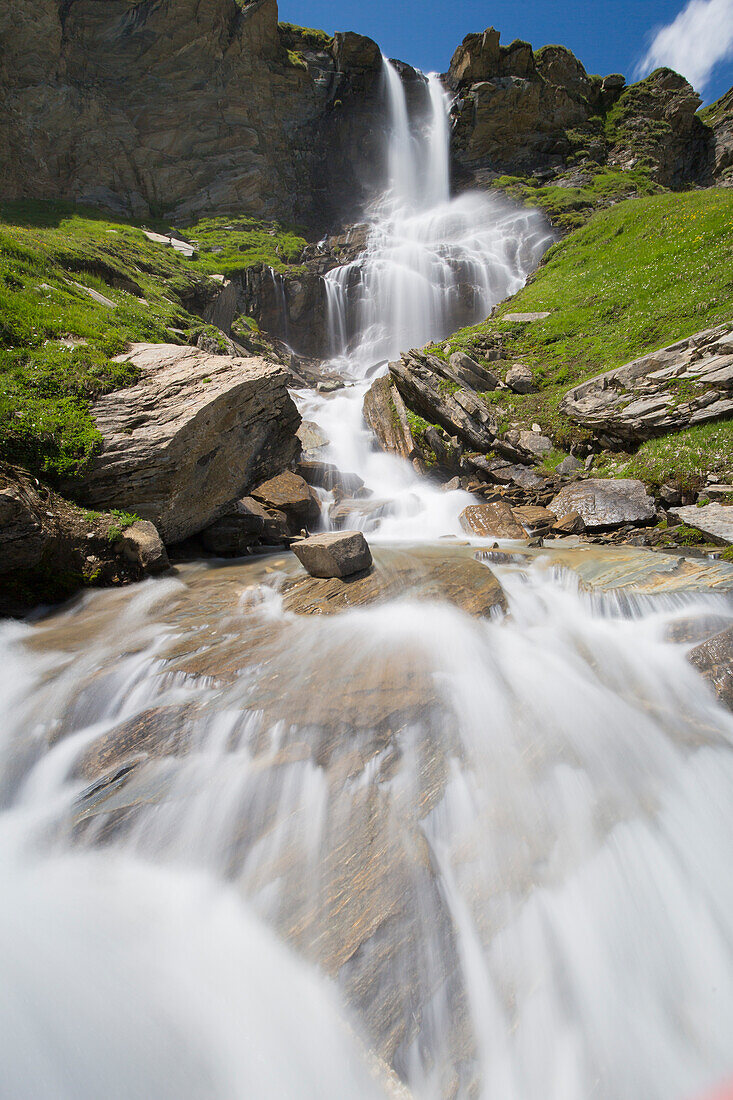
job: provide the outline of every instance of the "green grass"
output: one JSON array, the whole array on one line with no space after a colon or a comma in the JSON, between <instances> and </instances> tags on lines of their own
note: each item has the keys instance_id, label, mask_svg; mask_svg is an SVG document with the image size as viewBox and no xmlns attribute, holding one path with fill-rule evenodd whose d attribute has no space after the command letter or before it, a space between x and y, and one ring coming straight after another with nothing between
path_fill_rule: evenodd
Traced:
<instances>
[{"instance_id":1,"label":"green grass","mask_svg":"<svg viewBox=\"0 0 733 1100\"><path fill-rule=\"evenodd\" d=\"M606 168L602 169L589 167L582 170L591 177L588 182L580 186L539 185L537 181L523 177L501 176L493 182L492 187L505 193L508 197L525 205L543 209L553 225L562 230L574 230L585 224L594 212L600 208L610 206L630 197L645 196L663 190L650 179L648 171L643 168L628 171Z\"/></svg>"},{"instance_id":2,"label":"green grass","mask_svg":"<svg viewBox=\"0 0 733 1100\"><path fill-rule=\"evenodd\" d=\"M17 463L52 481L78 474L102 442L89 410L92 401L104 393L135 383L137 375L131 366L112 361L133 342L193 343L206 328L199 313L220 290L208 273L232 274L259 263L283 270L306 243L292 231L246 218L204 218L186 231L186 237L197 240L200 253L190 261L168 246L149 241L139 225L95 210L62 203L23 202L0 204L0 458ZM93 300L88 291L94 290L113 303L113 308ZM150 220L147 227L160 231L166 227Z\"/></svg>"},{"instance_id":3,"label":"green grass","mask_svg":"<svg viewBox=\"0 0 733 1100\"><path fill-rule=\"evenodd\" d=\"M320 29L303 27L287 22L282 22L277 25L281 36L289 44L291 40L297 41L314 50L329 51L333 44L333 36Z\"/></svg>"},{"instance_id":4,"label":"green grass","mask_svg":"<svg viewBox=\"0 0 733 1100\"><path fill-rule=\"evenodd\" d=\"M657 488L666 482L674 482L685 490L697 491L703 487L709 472L715 472L725 484L733 482L733 422L723 422L700 425L643 443L631 458L610 459L600 472L607 476L638 478Z\"/></svg>"},{"instance_id":5,"label":"green grass","mask_svg":"<svg viewBox=\"0 0 733 1100\"><path fill-rule=\"evenodd\" d=\"M580 434L559 412L559 402L569 386L699 331L731 319L733 296L733 190L722 188L678 194L667 193L626 201L594 215L586 225L552 248L534 277L520 293L500 306L495 317L454 334L447 342L443 341L430 351L445 358L458 349L481 359L480 349L490 335L502 335L506 358L531 365L541 392L524 396L500 392L486 396L508 418L526 422L536 418L549 431L567 435L559 440L564 447ZM502 320L506 313L548 311L549 318L526 325Z\"/></svg>"}]
</instances>

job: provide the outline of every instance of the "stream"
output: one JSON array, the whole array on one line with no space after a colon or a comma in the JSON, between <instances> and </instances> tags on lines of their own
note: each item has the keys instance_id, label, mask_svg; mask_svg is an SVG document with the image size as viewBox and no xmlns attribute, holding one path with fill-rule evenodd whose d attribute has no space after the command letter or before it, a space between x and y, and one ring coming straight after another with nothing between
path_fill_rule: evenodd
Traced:
<instances>
[{"instance_id":1,"label":"stream","mask_svg":"<svg viewBox=\"0 0 733 1100\"><path fill-rule=\"evenodd\" d=\"M329 275L331 373L346 384L335 393L296 392L301 410L329 439L321 457L358 476L390 508L370 536L377 568L398 590L384 602L328 615L296 612L303 572L289 552L180 565L176 573L129 588L89 592L49 615L0 624L0 690L6 716L0 728L0 1097L14 1100L590 1100L699 1100L733 1074L733 720L685 657L691 644L733 623L733 567L628 548L600 549L572 540L502 558L456 537L469 494L443 492L397 458L376 452L361 417L363 392L399 352L452 332L459 288L470 284L476 321L521 286L553 239L542 216L475 193L449 197L447 104L437 78L428 78L425 116L411 121L398 72L385 62L389 180L373 211L365 255ZM474 617L421 581L449 563L472 578L492 569L506 596L507 612Z\"/></svg>"}]
</instances>

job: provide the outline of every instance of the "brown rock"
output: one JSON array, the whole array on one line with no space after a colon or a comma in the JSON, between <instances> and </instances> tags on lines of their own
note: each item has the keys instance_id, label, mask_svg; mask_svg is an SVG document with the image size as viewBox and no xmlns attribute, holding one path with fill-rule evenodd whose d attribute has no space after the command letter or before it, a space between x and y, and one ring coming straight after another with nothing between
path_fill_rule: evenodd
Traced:
<instances>
[{"instance_id":1,"label":"brown rock","mask_svg":"<svg viewBox=\"0 0 733 1100\"><path fill-rule=\"evenodd\" d=\"M733 711L733 626L691 650L688 659L703 675L715 692L723 706Z\"/></svg>"},{"instance_id":2,"label":"brown rock","mask_svg":"<svg viewBox=\"0 0 733 1100\"><path fill-rule=\"evenodd\" d=\"M292 531L298 531L303 527L308 528L317 524L320 519L320 506L318 498L312 489L301 476L290 471L286 471L257 486L252 492L252 497L268 509L285 513Z\"/></svg>"},{"instance_id":3,"label":"brown rock","mask_svg":"<svg viewBox=\"0 0 733 1100\"><path fill-rule=\"evenodd\" d=\"M556 521L556 515L545 507L537 506L521 506L513 509L514 516L529 534L545 533L554 527Z\"/></svg>"},{"instance_id":4,"label":"brown rock","mask_svg":"<svg viewBox=\"0 0 733 1100\"><path fill-rule=\"evenodd\" d=\"M377 378L365 395L363 407L364 418L385 452L395 454L412 462L419 473L425 473L425 468L421 452L416 444L411 431L405 406L397 387L393 384L390 375Z\"/></svg>"},{"instance_id":5,"label":"brown rock","mask_svg":"<svg viewBox=\"0 0 733 1100\"><path fill-rule=\"evenodd\" d=\"M460 516L461 525L466 532L484 537L491 537L509 539L525 539L525 531L516 518L512 509L509 505L501 502L469 505Z\"/></svg>"},{"instance_id":6,"label":"brown rock","mask_svg":"<svg viewBox=\"0 0 733 1100\"><path fill-rule=\"evenodd\" d=\"M582 516L577 512L571 512L558 518L553 524L552 529L555 532L562 535L567 535L582 534L585 530L585 524Z\"/></svg>"},{"instance_id":7,"label":"brown rock","mask_svg":"<svg viewBox=\"0 0 733 1100\"><path fill-rule=\"evenodd\" d=\"M121 553L127 560L136 565L144 572L150 574L155 574L163 572L169 568L168 556L162 541L154 525L148 521L141 520L132 524L123 531L122 537L115 546L116 552Z\"/></svg>"}]
</instances>

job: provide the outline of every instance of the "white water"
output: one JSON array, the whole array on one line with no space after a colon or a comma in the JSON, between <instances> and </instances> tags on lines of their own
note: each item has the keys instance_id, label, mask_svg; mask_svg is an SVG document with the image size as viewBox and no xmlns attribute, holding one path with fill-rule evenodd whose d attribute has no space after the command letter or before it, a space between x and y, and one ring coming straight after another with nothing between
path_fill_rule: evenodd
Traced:
<instances>
[{"instance_id":1,"label":"white water","mask_svg":"<svg viewBox=\"0 0 733 1100\"><path fill-rule=\"evenodd\" d=\"M366 389L400 353L447 336L460 325L484 320L495 304L520 289L553 239L548 226L540 212L511 208L501 200L479 192L450 197L448 105L438 77L428 77L425 118L416 122L409 117L404 86L394 66L385 60L384 69L389 118L387 141L388 186L372 208L366 250L354 262L329 273L326 278L330 346L333 354L329 369L349 382L348 389L335 396L301 395L299 401L304 418L318 422L331 444L324 458L342 468L359 474L378 498L391 501L392 515L380 521L378 539L426 539L460 531L457 517L470 500L463 492L446 496L414 473L409 464L389 456L375 455L371 435L364 430L361 408ZM357 513L351 526L362 525Z\"/></svg>"}]
</instances>

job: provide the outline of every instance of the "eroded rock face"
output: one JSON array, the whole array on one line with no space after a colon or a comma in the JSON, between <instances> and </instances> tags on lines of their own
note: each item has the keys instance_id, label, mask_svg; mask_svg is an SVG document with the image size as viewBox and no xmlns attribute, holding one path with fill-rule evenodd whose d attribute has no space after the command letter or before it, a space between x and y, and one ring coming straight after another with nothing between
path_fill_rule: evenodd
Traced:
<instances>
[{"instance_id":1,"label":"eroded rock face","mask_svg":"<svg viewBox=\"0 0 733 1100\"><path fill-rule=\"evenodd\" d=\"M628 524L641 525L653 522L656 517L655 503L641 482L633 479L590 479L569 484L562 488L550 504L551 511L560 518L574 512L579 514L588 530L604 530Z\"/></svg>"},{"instance_id":2,"label":"eroded rock face","mask_svg":"<svg viewBox=\"0 0 733 1100\"><path fill-rule=\"evenodd\" d=\"M104 439L101 452L93 459L82 481L69 483L67 491L92 508L129 510L154 523L166 543L181 541L208 526L260 481L291 464L301 449L295 433L299 424L299 416L287 391L288 375L284 369L262 360L208 354L190 347L142 344L124 356L141 368L139 383L102 397L93 405L94 420Z\"/></svg>"},{"instance_id":3,"label":"eroded rock face","mask_svg":"<svg viewBox=\"0 0 733 1100\"><path fill-rule=\"evenodd\" d=\"M414 465L418 473L425 473L425 467L421 453L415 442L408 420L407 411L401 396L389 374L376 379L364 397L363 412L366 423L374 433L383 450L408 460Z\"/></svg>"},{"instance_id":4,"label":"eroded rock face","mask_svg":"<svg viewBox=\"0 0 733 1100\"><path fill-rule=\"evenodd\" d=\"M562 411L578 424L622 443L632 444L685 427L729 417L733 412L733 333L728 325L704 331L596 377L568 391L561 404Z\"/></svg>"}]
</instances>

